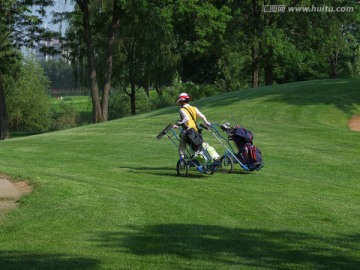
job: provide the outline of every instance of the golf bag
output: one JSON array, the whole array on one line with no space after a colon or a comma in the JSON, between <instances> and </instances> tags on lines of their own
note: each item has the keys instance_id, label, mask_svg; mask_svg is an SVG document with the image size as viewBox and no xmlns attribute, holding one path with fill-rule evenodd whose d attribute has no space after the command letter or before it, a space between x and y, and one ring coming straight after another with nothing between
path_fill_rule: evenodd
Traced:
<instances>
[{"instance_id":1,"label":"golf bag","mask_svg":"<svg viewBox=\"0 0 360 270\"><path fill-rule=\"evenodd\" d=\"M193 151L198 151L203 142L203 139L200 133L196 131L192 128L186 130L185 137L185 142L189 144Z\"/></svg>"},{"instance_id":2,"label":"golf bag","mask_svg":"<svg viewBox=\"0 0 360 270\"><path fill-rule=\"evenodd\" d=\"M235 144L239 151L237 155L238 159L244 164L247 165L250 171L259 169L262 165L262 158L260 149L253 144L252 139L253 141L253 136L252 132L240 126L237 126L232 129L229 136L229 139L234 141Z\"/></svg>"}]
</instances>

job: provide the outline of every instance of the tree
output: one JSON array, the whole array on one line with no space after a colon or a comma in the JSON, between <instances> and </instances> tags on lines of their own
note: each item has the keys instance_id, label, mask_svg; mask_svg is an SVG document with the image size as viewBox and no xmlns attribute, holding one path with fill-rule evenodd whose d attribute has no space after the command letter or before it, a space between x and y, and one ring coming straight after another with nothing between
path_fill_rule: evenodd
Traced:
<instances>
[{"instance_id":1,"label":"tree","mask_svg":"<svg viewBox=\"0 0 360 270\"><path fill-rule=\"evenodd\" d=\"M3 83L3 76L7 74L9 66L20 59L20 54L17 50L23 46L32 46L44 38L51 39L56 33L41 28L42 22L40 16L45 16L45 7L53 4L53 1L49 0L1 0L0 3L0 81L0 128L1 134L0 139L6 139L9 137L8 124L8 117L4 84ZM36 11L38 15L34 15L29 7L36 5Z\"/></svg>"},{"instance_id":2,"label":"tree","mask_svg":"<svg viewBox=\"0 0 360 270\"><path fill-rule=\"evenodd\" d=\"M157 0L145 0L141 1L130 0L121 2L122 6L117 8L121 14L115 35L115 40L112 46L112 63L111 90L120 89L130 97L132 115L136 113L136 91L143 89L148 93L150 86L154 86L161 96L161 86L170 83L178 60L177 56L174 52L175 40L172 33L171 14L172 9L168 2ZM103 60L108 58L109 36L105 29L109 29L113 21L113 15L114 5L109 1L93 1L89 6L89 24L91 28L91 39L93 56L89 56L89 42L84 39L79 40L80 34L84 35L84 16L86 9L82 8L80 22L78 13L74 13L70 21L71 26L66 35L67 43L70 48L72 63L90 68L89 59L93 57L92 78L88 84L93 93L99 92L92 97L102 95L101 101L104 106L104 97L109 95L99 86L97 92L95 85L105 85L109 69L108 62ZM94 108L100 105L93 103ZM85 53L87 61L83 61ZM73 39L77 41L72 43Z\"/></svg>"},{"instance_id":3,"label":"tree","mask_svg":"<svg viewBox=\"0 0 360 270\"><path fill-rule=\"evenodd\" d=\"M154 85L160 97L162 95L161 86L170 83L175 72L178 60L178 56L174 51L176 44L172 31L171 16L171 5L165 5L163 1L152 0L142 1L129 1L123 21L122 25L119 30L119 37L120 41L118 53L117 70L117 83L121 85L126 94L130 97L131 109L131 115L136 114L136 91L143 88L149 98L149 86Z\"/></svg>"},{"instance_id":4,"label":"tree","mask_svg":"<svg viewBox=\"0 0 360 270\"><path fill-rule=\"evenodd\" d=\"M359 40L356 35L359 18L354 1L341 1L329 0L321 2L309 0L287 0L276 4L271 1L247 0L249 1L229 1L232 12L232 20L227 29L227 42L230 54L241 51L245 54L244 71L248 72L252 87L256 87L262 82L267 86L274 82L281 83L292 81L319 78L337 77L341 74L350 74L356 61L358 44ZM314 12L304 12L304 8L311 8L315 6L320 8L324 6L333 7L354 7L354 12L329 12L318 10ZM232 35L239 38L235 39L228 38ZM246 59L247 55L251 56L250 61Z\"/></svg>"},{"instance_id":5,"label":"tree","mask_svg":"<svg viewBox=\"0 0 360 270\"><path fill-rule=\"evenodd\" d=\"M99 90L99 86L97 70L98 65L96 60L94 41L94 25L92 25L93 20L92 20L91 15L92 8L96 8L98 4L95 0L92 4L89 0L75 0L82 14L82 29L83 37L86 47L87 62L89 83L90 90L92 98L93 110L93 117L95 123L106 121L108 120L108 102L113 70L113 58L116 39L116 34L120 24L120 20L124 12L122 1L117 0L113 0L112 4L105 3L103 12L105 16L101 16L107 24L103 30L105 29L108 36L105 44L106 48L104 83L103 84L102 91ZM100 91L102 95L100 99Z\"/></svg>"},{"instance_id":6,"label":"tree","mask_svg":"<svg viewBox=\"0 0 360 270\"><path fill-rule=\"evenodd\" d=\"M329 66L329 77L335 79L343 76L347 77L351 76L351 70L357 55L358 54L357 49L360 45L360 40L356 39L356 34L358 34L359 29L358 29L360 21L359 16L354 14L343 16L345 14L334 14L338 16L331 17L332 22L327 26L329 32L333 34L325 39L322 47L325 57L327 57Z\"/></svg>"},{"instance_id":7,"label":"tree","mask_svg":"<svg viewBox=\"0 0 360 270\"><path fill-rule=\"evenodd\" d=\"M3 85L3 80L1 70L0 73L0 140L4 140L9 138L8 123L8 115L7 111L5 95Z\"/></svg>"},{"instance_id":8,"label":"tree","mask_svg":"<svg viewBox=\"0 0 360 270\"><path fill-rule=\"evenodd\" d=\"M248 50L251 57L251 83L252 87L259 87L259 77L261 73L261 68L263 68L265 77L264 80L266 85L269 85L273 83L274 68L276 64L275 59L279 60L284 56L289 58L289 52L292 52L295 47L291 44L291 40L282 32L282 25L286 12L269 12L266 7L271 7L272 3L267 1L251 0L252 1L239 2L235 4L241 11L238 15L243 16L239 19L240 23L239 25L245 33L245 41L250 45ZM288 1L282 1L282 5L287 7L295 7L301 0L290 0Z\"/></svg>"},{"instance_id":9,"label":"tree","mask_svg":"<svg viewBox=\"0 0 360 270\"><path fill-rule=\"evenodd\" d=\"M51 125L50 85L49 81L42 67L33 59L25 58L17 70L16 79L14 76L8 75L4 77L4 85L7 87L6 98L8 106L9 126L13 129L17 130L38 131L46 131L50 129Z\"/></svg>"},{"instance_id":10,"label":"tree","mask_svg":"<svg viewBox=\"0 0 360 270\"><path fill-rule=\"evenodd\" d=\"M8 69L9 71L10 65L13 61L17 59L16 55L8 41L6 27L0 23L0 80L0 139L3 140L9 138L8 123L8 116L6 102L5 94L5 90L3 84L3 73L6 73ZM2 63L7 63L7 65L3 65Z\"/></svg>"},{"instance_id":11,"label":"tree","mask_svg":"<svg viewBox=\"0 0 360 270\"><path fill-rule=\"evenodd\" d=\"M70 64L63 59L58 59L60 60L51 60L40 62L43 67L47 76L49 77L51 85L51 89L73 89L75 86L75 82L74 77L73 70Z\"/></svg>"},{"instance_id":12,"label":"tree","mask_svg":"<svg viewBox=\"0 0 360 270\"><path fill-rule=\"evenodd\" d=\"M173 27L175 36L177 40L177 51L181 57L181 70L179 71L184 81L192 81L196 83L213 83L217 74L217 62L222 56L222 48L224 45L223 39L225 34L228 22L231 20L230 7L225 3L229 1L216 1L208 0L204 1L194 0L173 0Z\"/></svg>"},{"instance_id":13,"label":"tree","mask_svg":"<svg viewBox=\"0 0 360 270\"><path fill-rule=\"evenodd\" d=\"M356 48L359 48L359 38L356 36L359 31L357 26L359 23L359 14L355 12L356 8L355 3L351 1L340 1L329 0L322 4L333 8L341 6L344 7L354 7L354 12L315 12L307 13L305 12L291 13L286 14L285 18L282 22L282 29L295 48L292 50L297 52L298 56L296 64L287 63L288 68L284 71L285 77L290 75L285 73L292 70L293 80L304 80L326 78L348 77L353 75L352 70L358 53ZM311 6L311 0L306 3ZM289 81L286 77L284 81Z\"/></svg>"}]
</instances>

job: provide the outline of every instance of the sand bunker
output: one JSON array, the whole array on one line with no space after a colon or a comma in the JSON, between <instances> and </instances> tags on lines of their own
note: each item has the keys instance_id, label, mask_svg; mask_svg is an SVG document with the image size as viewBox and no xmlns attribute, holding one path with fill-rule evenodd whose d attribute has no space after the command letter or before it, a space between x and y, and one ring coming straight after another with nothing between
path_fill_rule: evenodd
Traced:
<instances>
[{"instance_id":1,"label":"sand bunker","mask_svg":"<svg viewBox=\"0 0 360 270\"><path fill-rule=\"evenodd\" d=\"M20 182L10 182L5 175L0 175L0 219L3 214L4 214L15 208L17 205L18 200L23 196L30 193L32 190L31 184L30 186L29 183L24 181Z\"/></svg>"},{"instance_id":2,"label":"sand bunker","mask_svg":"<svg viewBox=\"0 0 360 270\"><path fill-rule=\"evenodd\" d=\"M349 122L349 128L354 131L360 131L360 115L356 115L358 116L354 116Z\"/></svg>"}]
</instances>

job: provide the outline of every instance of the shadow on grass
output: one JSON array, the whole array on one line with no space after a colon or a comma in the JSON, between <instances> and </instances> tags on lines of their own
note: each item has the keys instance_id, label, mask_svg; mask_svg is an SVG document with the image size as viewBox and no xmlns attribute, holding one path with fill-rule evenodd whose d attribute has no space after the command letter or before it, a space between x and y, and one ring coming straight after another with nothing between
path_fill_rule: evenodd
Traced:
<instances>
[{"instance_id":1,"label":"shadow on grass","mask_svg":"<svg viewBox=\"0 0 360 270\"><path fill-rule=\"evenodd\" d=\"M205 174L198 171L194 168L189 169L189 175L186 177L177 176L176 167L172 168L166 167L139 167L133 166L135 167L123 166L115 166L115 168L128 169L128 171L134 173L139 174L137 173L146 174L156 175L158 176L175 177L184 179L189 178L201 178L205 177L210 174Z\"/></svg>"},{"instance_id":2,"label":"shadow on grass","mask_svg":"<svg viewBox=\"0 0 360 270\"><path fill-rule=\"evenodd\" d=\"M317 105L331 105L335 106L342 111L348 114L353 114L358 112L356 105L360 103L360 97L359 93L360 83L360 79L340 79L338 80L317 80L291 83L279 85L267 86L256 88L250 88L232 92L225 93L202 100L193 101L192 105L197 106L201 109L207 107L213 109L226 107L232 104L249 100L260 98L265 98L263 102L279 102L296 106ZM178 107L174 106L153 112L154 116L174 113L178 111Z\"/></svg>"},{"instance_id":3,"label":"shadow on grass","mask_svg":"<svg viewBox=\"0 0 360 270\"><path fill-rule=\"evenodd\" d=\"M359 234L334 237L326 236L320 236L290 231L274 231L259 229L244 229L192 224L160 224L142 227L128 226L117 232L106 232L96 235L95 241L99 246L117 251L124 251L137 256L145 256L168 255L187 260L188 264L180 269L202 269L206 267L215 268L220 264L239 267L248 266L270 269L324 269L341 270L358 269L360 262L360 257L354 255L355 251L359 251Z\"/></svg>"},{"instance_id":4,"label":"shadow on grass","mask_svg":"<svg viewBox=\"0 0 360 270\"><path fill-rule=\"evenodd\" d=\"M7 270L31 269L42 270L52 270L57 269L61 270L86 269L94 269L98 267L100 262L98 260L89 258L74 257L64 254L42 254L13 251L0 251L0 269Z\"/></svg>"},{"instance_id":5,"label":"shadow on grass","mask_svg":"<svg viewBox=\"0 0 360 270\"><path fill-rule=\"evenodd\" d=\"M359 88L360 84L360 80L329 80L323 81L315 81L311 88L308 83L304 83L304 85L299 85L299 87L292 89L289 86L289 90L283 89L286 90L270 98L269 101L276 101L285 102L292 105L302 106L307 105L319 105L319 104L336 106L340 110L348 114L354 114L357 110L355 105L360 102Z\"/></svg>"},{"instance_id":6,"label":"shadow on grass","mask_svg":"<svg viewBox=\"0 0 360 270\"><path fill-rule=\"evenodd\" d=\"M227 98L216 100L214 102L208 101L206 105L212 108L212 107L225 106L237 102L262 97L266 97L265 101L272 102L280 102L298 106L313 105L318 105L322 104L327 105L333 105L345 113L351 114L356 111L356 106L353 104L358 104L360 101L359 89L360 85L360 80L316 80L318 81L313 81L293 83L265 87L261 87L256 89L248 89L238 92L238 95L231 95Z\"/></svg>"},{"instance_id":7,"label":"shadow on grass","mask_svg":"<svg viewBox=\"0 0 360 270\"><path fill-rule=\"evenodd\" d=\"M115 168L128 169L129 172L147 174L155 175L160 176L166 176L181 177L177 175L176 168L162 167L139 167L119 166L115 166ZM196 168L192 167L191 166L188 176L181 178L201 178L206 177L211 175L211 173L210 172L206 173L202 173L197 170ZM230 174L233 174L248 175L252 173L256 173L256 171L252 172L245 171L237 164L234 165L234 170ZM215 171L214 174L229 174L220 171Z\"/></svg>"}]
</instances>

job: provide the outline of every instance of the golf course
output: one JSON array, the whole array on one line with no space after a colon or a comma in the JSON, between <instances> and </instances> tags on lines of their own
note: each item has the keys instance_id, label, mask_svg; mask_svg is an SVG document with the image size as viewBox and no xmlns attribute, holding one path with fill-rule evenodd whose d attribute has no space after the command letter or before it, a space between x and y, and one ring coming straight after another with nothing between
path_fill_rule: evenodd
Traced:
<instances>
[{"instance_id":1,"label":"golf course","mask_svg":"<svg viewBox=\"0 0 360 270\"><path fill-rule=\"evenodd\" d=\"M190 102L201 110L210 122L221 124L226 122L241 125L253 132L255 145L261 150L265 166L259 171L245 173L237 163L233 173L203 174L192 168L188 177L178 177L176 171L178 156L177 149L166 136L159 140L155 139L159 132L179 118L179 108L175 105L135 116L53 132L0 141L0 174L15 183L28 183L32 191L18 201L15 210L0 214L0 270L34 269L38 270L111 269L151 269L212 270L233 269L355 270L360 268L360 132L349 129L349 121L360 113L360 79L334 80L316 80L233 91ZM205 129L202 136L221 156L226 149Z\"/></svg>"}]
</instances>

